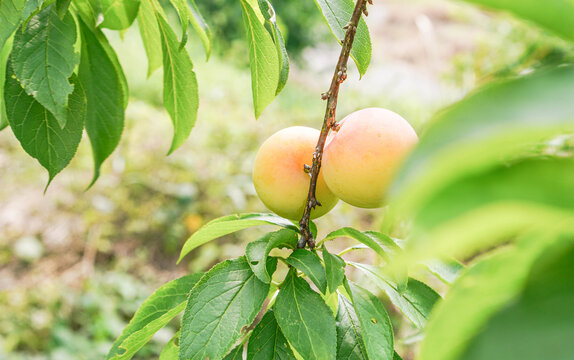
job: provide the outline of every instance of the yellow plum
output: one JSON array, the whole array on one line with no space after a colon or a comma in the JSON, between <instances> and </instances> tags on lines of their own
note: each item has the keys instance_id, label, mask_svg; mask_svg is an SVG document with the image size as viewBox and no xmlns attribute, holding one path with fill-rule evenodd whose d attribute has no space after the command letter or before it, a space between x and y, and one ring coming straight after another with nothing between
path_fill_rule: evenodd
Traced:
<instances>
[{"instance_id":1,"label":"yellow plum","mask_svg":"<svg viewBox=\"0 0 574 360\"><path fill-rule=\"evenodd\" d=\"M300 126L295 126L280 130L267 139L262 145L256 155L252 177L256 192L267 208L279 215L289 219L296 220L302 217L308 194L310 182L310 175L304 171L304 165L312 165L313 154L320 132L312 128ZM338 200L328 188L320 171L317 183L316 198L322 204L311 211L311 218L316 218L325 214L333 208Z\"/></svg>"},{"instance_id":2,"label":"yellow plum","mask_svg":"<svg viewBox=\"0 0 574 360\"><path fill-rule=\"evenodd\" d=\"M331 133L327 140L324 151L322 165L322 172L329 189L342 200L354 206L364 208L376 208L382 206L387 189L405 157L418 142L418 138L414 130L406 120L392 111L380 108L366 108L350 114L340 122L338 130Z\"/></svg>"}]
</instances>

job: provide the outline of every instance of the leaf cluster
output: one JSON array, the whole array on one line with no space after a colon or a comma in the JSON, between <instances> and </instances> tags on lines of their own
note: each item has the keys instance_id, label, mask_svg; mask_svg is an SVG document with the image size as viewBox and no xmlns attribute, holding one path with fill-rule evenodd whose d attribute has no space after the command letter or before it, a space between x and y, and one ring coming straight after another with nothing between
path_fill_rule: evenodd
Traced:
<instances>
[{"instance_id":1,"label":"leaf cluster","mask_svg":"<svg viewBox=\"0 0 574 360\"><path fill-rule=\"evenodd\" d=\"M345 261L340 255L330 253L324 245L326 241L343 236L347 236L379 251L385 246L385 259L402 250L393 240L380 233L370 232L364 233L348 228L329 234L315 250L296 249L300 232L290 221L271 214L243 214L219 218L207 224L188 239L182 251L182 257L193 248L225 234L255 226L274 225L281 228L248 244L245 256L218 264L206 273L176 280L159 289L142 305L109 354L108 359L128 359L149 339L149 330L156 319L142 326L150 317L167 320L183 309L183 302L187 301L181 322L181 332L166 347L162 356L166 359L241 359L245 351L248 359L374 359L399 358L394 349L394 337L391 323L383 303L369 291L347 279L345 269L348 264L361 270L381 292L386 293L391 302L418 328L422 328L434 304L440 297L432 288L414 279L406 279L406 288L401 291L393 274L388 274L383 267ZM190 293L185 301L166 298L165 292L172 288L178 283ZM282 248L293 250L287 257L278 256L273 250ZM192 277L201 279L195 283L185 282ZM167 311L167 300L172 307Z\"/></svg>"},{"instance_id":2,"label":"leaf cluster","mask_svg":"<svg viewBox=\"0 0 574 360\"><path fill-rule=\"evenodd\" d=\"M3 99L0 105L0 129L10 126L23 149L49 171L49 182L73 159L85 129L91 145L94 163L94 173L90 187L98 179L102 165L119 144L124 129L125 113L129 98L129 90L125 75L115 52L102 29L124 31L137 22L148 60L148 77L159 68L163 67L163 104L173 123L174 133L168 155L186 142L197 120L199 101L199 88L192 60L186 48L190 30L200 39L208 60L212 51L213 35L194 0L172 0L165 2L154 0L108 0L38 1L8 0L0 3L0 93ZM251 67L253 100L255 117L259 117L285 86L289 72L289 62L284 37L281 32L275 11L270 1L239 0L249 53ZM347 14L353 6L352 1L332 0L336 7L336 14L319 7L328 24L337 36ZM370 40L364 23L360 30L362 42L354 52L361 73L365 73L370 57ZM178 14L181 35L169 22L166 10L173 10Z\"/></svg>"}]
</instances>

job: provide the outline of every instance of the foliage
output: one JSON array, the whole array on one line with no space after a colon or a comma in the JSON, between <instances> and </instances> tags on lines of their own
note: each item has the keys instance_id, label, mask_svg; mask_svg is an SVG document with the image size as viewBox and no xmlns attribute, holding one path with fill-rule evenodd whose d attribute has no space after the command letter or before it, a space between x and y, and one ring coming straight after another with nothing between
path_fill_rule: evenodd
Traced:
<instances>
[{"instance_id":1,"label":"foliage","mask_svg":"<svg viewBox=\"0 0 574 360\"><path fill-rule=\"evenodd\" d=\"M572 354L573 315L572 264L574 257L574 179L572 153L559 154L546 144L556 136L574 131L574 66L562 64L488 84L436 115L397 177L389 197L389 217L395 224L408 222L409 240L392 238L392 231L361 231L346 226L320 238L315 249L294 249L301 230L290 221L271 214L242 214L221 217L206 224L189 238L180 253L180 260L196 248L219 237L254 226L277 226L281 229L264 235L247 245L245 256L219 263L204 274L191 274L163 286L145 301L109 351L107 359L125 359L135 355L156 332L182 311L181 329L165 347L161 359L233 359L246 358L379 359L400 358L396 350L398 344L388 308L373 292L349 279L346 269L360 270L415 327L425 331L419 359L541 358L566 359ZM171 153L187 138L195 122L198 103L197 84L192 62L185 45L189 20L209 50L207 30L198 19L195 6L173 1L183 26L181 40L169 24L163 8L155 1L94 2L45 2L33 10L21 1L1 2L0 14L5 18L0 31L6 63L4 95L5 118L24 149L47 169L51 180L74 157L84 126L91 140L95 163L95 182L101 164L116 147L127 99L127 86L120 67L100 28L124 30L138 18L150 61L150 74L159 63L152 50L161 44L164 82L164 103L175 127ZM254 110L257 118L285 85L286 53L279 27L261 8L273 9L268 1L240 0L250 53ZM535 22L571 41L570 21L574 6L554 1L543 7L529 2L505 1L494 5ZM352 1L317 1L330 29L339 39ZM372 52L367 30L361 30L353 51L359 74L365 74ZM415 279L414 272L423 269L452 284L443 301L435 287ZM328 241L345 236L363 244L332 255ZM348 260L347 253L369 248L377 256L376 265ZM101 116L110 119L113 136L105 137L92 127ZM63 50L62 59L31 40L37 37ZM109 91L108 100L94 104L99 91ZM104 75L100 78L93 70L102 64ZM29 71L31 66L41 68L41 76ZM560 4L565 17L554 17ZM54 31L65 36L52 38ZM288 248L286 256L277 249Z\"/></svg>"},{"instance_id":2,"label":"foliage","mask_svg":"<svg viewBox=\"0 0 574 360\"><path fill-rule=\"evenodd\" d=\"M101 165L117 146L124 126L124 113L129 94L125 76L115 54L101 29L126 30L137 20L148 59L148 76L161 65L157 49L162 48L163 82L163 103L173 122L174 135L168 154L173 152L188 138L197 118L199 100L198 85L190 56L185 48L189 22L201 39L208 58L211 51L211 33L194 2L171 0L180 20L182 32L180 40L169 23L165 10L157 0L133 1L79 1L51 1L32 3L9 1L2 4L0 10L0 20L7 25L1 29L3 55L0 63L7 68L0 71L7 74L6 82L12 86L3 86L6 110L2 115L3 123L10 124L25 150L49 171L49 183L69 162L75 155L83 128L88 132L94 155L94 171L93 184L99 176ZM240 1L250 54L252 78L252 88L255 117L259 116L286 84L289 69L286 47L270 1L257 2L244 0ZM370 58L370 39L363 23L360 29L360 41L353 51L363 74ZM344 1L346 11L325 15L330 25L343 23L352 3ZM8 103L8 99L19 99L22 87L30 99ZM84 102L85 111L67 109ZM20 126L29 118L35 118L34 124ZM22 106L30 107L30 111L23 111Z\"/></svg>"}]
</instances>

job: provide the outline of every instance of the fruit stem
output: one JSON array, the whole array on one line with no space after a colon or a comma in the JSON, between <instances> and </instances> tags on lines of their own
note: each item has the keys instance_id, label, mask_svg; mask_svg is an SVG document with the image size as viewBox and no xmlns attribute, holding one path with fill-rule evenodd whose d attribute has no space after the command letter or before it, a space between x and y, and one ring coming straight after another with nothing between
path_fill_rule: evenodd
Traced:
<instances>
[{"instance_id":1,"label":"fruit stem","mask_svg":"<svg viewBox=\"0 0 574 360\"><path fill-rule=\"evenodd\" d=\"M345 37L342 43L342 47L329 90L321 95L322 99L327 100L325 115L320 135L313 156L312 166L309 172L311 178L307 200L304 212L299 224L301 233L301 237L297 245L298 248L303 248L307 245L311 248L315 248L315 241L311 232L309 225L311 210L315 208L319 204L316 198L316 188L318 176L321 167L321 163L324 147L328 133L332 129L336 130L336 124L335 117L340 84L347 78L347 65L357 28L362 14L367 15L366 6L367 2L372 3L370 0L357 0L353 13L349 22L345 27L346 31Z\"/></svg>"}]
</instances>

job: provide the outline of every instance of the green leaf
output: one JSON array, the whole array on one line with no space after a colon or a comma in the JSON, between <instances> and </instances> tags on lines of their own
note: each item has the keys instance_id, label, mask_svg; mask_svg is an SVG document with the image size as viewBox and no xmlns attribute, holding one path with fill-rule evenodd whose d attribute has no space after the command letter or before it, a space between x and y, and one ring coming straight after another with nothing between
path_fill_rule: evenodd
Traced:
<instances>
[{"instance_id":1,"label":"green leaf","mask_svg":"<svg viewBox=\"0 0 574 360\"><path fill-rule=\"evenodd\" d=\"M71 0L56 0L56 10L57 14L60 19L64 19L65 16L67 12L71 2Z\"/></svg>"},{"instance_id":2,"label":"green leaf","mask_svg":"<svg viewBox=\"0 0 574 360\"><path fill-rule=\"evenodd\" d=\"M574 227L574 159L564 158L532 158L517 162L510 166L499 166L459 180L433 195L419 211L414 220L413 238L404 256L413 259L439 256L468 256L477 251L490 247L515 235L534 228L547 228L550 222L555 226Z\"/></svg>"},{"instance_id":3,"label":"green leaf","mask_svg":"<svg viewBox=\"0 0 574 360\"><path fill-rule=\"evenodd\" d=\"M491 84L480 89L439 114L431 122L426 132L396 178L391 189L391 200L394 210L401 215L412 216L440 190L447 187L456 180L499 163L503 160L523 154L535 144L557 134L574 131L574 103L570 100L574 95L574 66L562 66L549 70L543 70L514 79Z\"/></svg>"},{"instance_id":4,"label":"green leaf","mask_svg":"<svg viewBox=\"0 0 574 360\"><path fill-rule=\"evenodd\" d=\"M158 289L148 298L144 301L120 336L114 343L108 354L106 359L112 359L116 360L125 359L129 359L148 342L157 331L166 325L185 308L187 301L187 297L190 291L199 280L203 274L191 274L169 282Z\"/></svg>"},{"instance_id":5,"label":"green leaf","mask_svg":"<svg viewBox=\"0 0 574 360\"><path fill-rule=\"evenodd\" d=\"M574 2L561 0L547 0L542 2L535 0L464 0L476 4L499 10L505 10L525 19L533 22L546 29L552 31L570 41L574 40L574 29L572 25L574 22Z\"/></svg>"},{"instance_id":6,"label":"green leaf","mask_svg":"<svg viewBox=\"0 0 574 360\"><path fill-rule=\"evenodd\" d=\"M7 120L6 121L6 117L2 116L1 118L0 116L0 131L6 128L9 124Z\"/></svg>"},{"instance_id":7,"label":"green leaf","mask_svg":"<svg viewBox=\"0 0 574 360\"><path fill-rule=\"evenodd\" d=\"M346 30L342 28L350 22L355 5L352 0L315 0L324 18L336 39L341 44L345 36ZM358 25L353 45L351 52L351 56L355 62L361 76L365 74L370 63L371 57L371 42L369 32L365 22L362 18Z\"/></svg>"},{"instance_id":8,"label":"green leaf","mask_svg":"<svg viewBox=\"0 0 574 360\"><path fill-rule=\"evenodd\" d=\"M325 302L333 314L336 315L338 306L338 294L339 293L336 292L332 293L327 293L327 294L323 296L323 298Z\"/></svg>"},{"instance_id":9,"label":"green leaf","mask_svg":"<svg viewBox=\"0 0 574 360\"><path fill-rule=\"evenodd\" d=\"M228 355L223 358L223 360L241 360L242 358L244 348L243 344L239 344L241 345L236 346Z\"/></svg>"},{"instance_id":10,"label":"green leaf","mask_svg":"<svg viewBox=\"0 0 574 360\"><path fill-rule=\"evenodd\" d=\"M286 339L278 325L273 311L269 310L255 328L249 339L247 351L247 360L294 360L296 359Z\"/></svg>"},{"instance_id":11,"label":"green leaf","mask_svg":"<svg viewBox=\"0 0 574 360\"><path fill-rule=\"evenodd\" d=\"M208 60L211 54L212 46L212 33L210 29L201 14L194 0L188 0L189 6L189 11L191 12L191 16L189 18L191 24L195 31L199 36L202 42L206 56L206 60Z\"/></svg>"},{"instance_id":12,"label":"green leaf","mask_svg":"<svg viewBox=\"0 0 574 360\"><path fill-rule=\"evenodd\" d=\"M574 247L571 238L546 251L538 258L531 269L526 283L519 300L512 303L495 314L472 341L462 358L469 360L487 359L492 360L514 359L531 360L550 358L554 360L564 360L571 359L574 348L572 341L574 337L574 282Z\"/></svg>"},{"instance_id":13,"label":"green leaf","mask_svg":"<svg viewBox=\"0 0 574 360\"><path fill-rule=\"evenodd\" d=\"M464 268L464 265L455 260L429 260L425 262L425 264L430 272L444 282L448 284L452 284L458 277Z\"/></svg>"},{"instance_id":14,"label":"green leaf","mask_svg":"<svg viewBox=\"0 0 574 360\"><path fill-rule=\"evenodd\" d=\"M74 89L69 99L68 116L68 122L62 129L52 114L31 96L27 95L25 91L15 77L12 71L11 60L7 64L6 82L4 92L7 118L11 128L24 150L50 172L47 186L52 180L72 159L80 142L86 115L86 99L84 91L75 76L71 78Z\"/></svg>"},{"instance_id":15,"label":"green leaf","mask_svg":"<svg viewBox=\"0 0 574 360\"><path fill-rule=\"evenodd\" d=\"M157 50L161 47L161 35L158 23L156 19L155 12L151 2L149 1L142 1L140 7L138 15L138 26L148 61L148 71L147 75L148 77L157 69L162 65L162 53Z\"/></svg>"},{"instance_id":16,"label":"green leaf","mask_svg":"<svg viewBox=\"0 0 574 360\"><path fill-rule=\"evenodd\" d=\"M182 30L182 35L180 43L180 48L183 48L187 42L188 37L187 33L187 29L190 21L190 11L188 5L187 0L169 0L175 9L179 17Z\"/></svg>"},{"instance_id":17,"label":"green leaf","mask_svg":"<svg viewBox=\"0 0 574 360\"><path fill-rule=\"evenodd\" d=\"M265 25L272 36L276 49L279 61L280 70L279 71L279 80L276 92L276 96L282 91L288 79L289 71L289 60L284 39L278 25L275 11L270 1L268 0L258 0L258 4L265 19Z\"/></svg>"},{"instance_id":18,"label":"green leaf","mask_svg":"<svg viewBox=\"0 0 574 360\"><path fill-rule=\"evenodd\" d=\"M491 257L479 262L474 266L466 271L454 284L443 300L437 304L426 326L426 335L421 347L420 360L449 360L460 359L468 345L469 341L478 334L487 322L495 313L515 300L526 282L529 271L532 265L541 252L554 237L546 235L534 234L522 240L512 247L508 247Z\"/></svg>"},{"instance_id":19,"label":"green leaf","mask_svg":"<svg viewBox=\"0 0 574 360\"><path fill-rule=\"evenodd\" d=\"M160 360L178 360L179 346L179 330L165 346L160 354L159 359Z\"/></svg>"},{"instance_id":20,"label":"green leaf","mask_svg":"<svg viewBox=\"0 0 574 360\"><path fill-rule=\"evenodd\" d=\"M354 308L352 302L339 293L338 298L338 306L336 318L337 336L337 360L368 360L369 358L367 354L359 321Z\"/></svg>"},{"instance_id":21,"label":"green leaf","mask_svg":"<svg viewBox=\"0 0 574 360\"><path fill-rule=\"evenodd\" d=\"M398 251L404 247L405 241L400 239L395 238L391 238L391 237L380 232L369 230L362 232L367 235L377 240L385 250L388 253L393 253Z\"/></svg>"},{"instance_id":22,"label":"green leaf","mask_svg":"<svg viewBox=\"0 0 574 360\"><path fill-rule=\"evenodd\" d=\"M95 182L99 176L101 165L116 148L120 140L124 125L124 111L123 90L120 76L117 72L113 61L103 47L110 46L101 30L96 29L94 33L79 19L82 38L82 51L78 76L86 92L87 104L86 130L91 143L94 161L94 173L91 184Z\"/></svg>"},{"instance_id":23,"label":"green leaf","mask_svg":"<svg viewBox=\"0 0 574 360\"><path fill-rule=\"evenodd\" d=\"M393 336L392 327L388 315L379 299L368 291L356 285L347 282L346 285L349 295L351 295L353 304L362 330L366 351L370 360L380 360L393 358Z\"/></svg>"},{"instance_id":24,"label":"green leaf","mask_svg":"<svg viewBox=\"0 0 574 360\"><path fill-rule=\"evenodd\" d=\"M272 214L248 213L246 214L232 215L223 217L213 220L205 225L193 234L186 241L183 246L178 262L192 250L212 240L231 233L248 228L261 225L276 225L298 231L298 229L291 221Z\"/></svg>"},{"instance_id":25,"label":"green leaf","mask_svg":"<svg viewBox=\"0 0 574 360\"><path fill-rule=\"evenodd\" d=\"M197 81L192 62L185 48L181 49L178 42L175 34L168 23L161 14L156 13L156 15L162 37L163 63L164 72L163 77L164 84L163 95L164 105L172 120L174 127L174 137L168 154L170 154L181 145L188 137L196 121L199 102Z\"/></svg>"},{"instance_id":26,"label":"green leaf","mask_svg":"<svg viewBox=\"0 0 574 360\"><path fill-rule=\"evenodd\" d=\"M503 165L461 180L443 189L434 196L420 210L415 218L416 226L427 231L434 228L474 209L496 202L516 201L542 204L568 210L574 210L574 158L531 158L509 165Z\"/></svg>"},{"instance_id":27,"label":"green leaf","mask_svg":"<svg viewBox=\"0 0 574 360\"><path fill-rule=\"evenodd\" d=\"M9 38L4 45L0 52L0 94L4 94L4 88L6 80L6 68L8 61L9 56L12 48L12 44L13 38ZM8 119L6 113L5 104L4 100L0 99L0 131L7 127L9 124Z\"/></svg>"},{"instance_id":28,"label":"green leaf","mask_svg":"<svg viewBox=\"0 0 574 360\"><path fill-rule=\"evenodd\" d=\"M31 15L40 10L43 4L44 4L44 0L27 0L22 13L21 19L26 25Z\"/></svg>"},{"instance_id":29,"label":"green leaf","mask_svg":"<svg viewBox=\"0 0 574 360\"><path fill-rule=\"evenodd\" d=\"M409 278L405 290L400 292L396 284L388 279L382 272L380 268L364 264L356 263L350 263L355 267L363 272L373 283L387 294L394 305L418 328L423 329L432 309L436 302L440 299L440 295L425 284L413 278Z\"/></svg>"},{"instance_id":30,"label":"green leaf","mask_svg":"<svg viewBox=\"0 0 574 360\"><path fill-rule=\"evenodd\" d=\"M316 225L311 219L309 222L309 227L312 234L315 240L317 238L318 230Z\"/></svg>"},{"instance_id":31,"label":"green leaf","mask_svg":"<svg viewBox=\"0 0 574 360\"><path fill-rule=\"evenodd\" d=\"M179 356L181 360L194 359L220 359L227 354L242 333L244 327L250 325L261 308L269 289L269 284L264 283L257 279L251 270L245 258L241 257L235 260L223 262L213 267L200 281L190 293L188 302L182 321Z\"/></svg>"},{"instance_id":32,"label":"green leaf","mask_svg":"<svg viewBox=\"0 0 574 360\"><path fill-rule=\"evenodd\" d=\"M123 106L125 110L128 106L129 98L129 89L126 76L125 75L122 67L115 51L108 41L104 36L100 36L100 44L107 54L110 61L113 63L116 70L116 74L119 76L120 84L122 89L123 97L122 95ZM94 28L89 26L93 31L97 35L103 33L98 31Z\"/></svg>"},{"instance_id":33,"label":"green leaf","mask_svg":"<svg viewBox=\"0 0 574 360\"><path fill-rule=\"evenodd\" d=\"M75 12L92 30L103 21L101 6L99 0L74 0L73 4Z\"/></svg>"},{"instance_id":34,"label":"green leaf","mask_svg":"<svg viewBox=\"0 0 574 360\"><path fill-rule=\"evenodd\" d=\"M277 321L283 333L293 348L300 354L304 354L306 359L327 360L336 359L336 339L335 320L331 311L318 293L314 292L306 281L296 276L296 271L290 271L279 293L274 307Z\"/></svg>"},{"instance_id":35,"label":"green leaf","mask_svg":"<svg viewBox=\"0 0 574 360\"><path fill-rule=\"evenodd\" d=\"M273 235L275 233L268 233L261 239L250 243L246 245L245 255L252 270L258 279L266 283L270 283L272 274L269 274L267 265L268 253L266 252L267 244L267 238Z\"/></svg>"},{"instance_id":36,"label":"green leaf","mask_svg":"<svg viewBox=\"0 0 574 360\"><path fill-rule=\"evenodd\" d=\"M282 229L275 232L266 234L257 241L249 243L246 248L246 256L252 270L259 279L260 280L266 283L270 283L271 279L271 275L268 270L267 259L271 250L275 248L284 248L295 249L298 241L298 233L290 229Z\"/></svg>"},{"instance_id":37,"label":"green leaf","mask_svg":"<svg viewBox=\"0 0 574 360\"><path fill-rule=\"evenodd\" d=\"M69 13L61 20L58 16L54 5L49 5L32 18L26 28L18 31L15 36L12 54L12 61L14 72L28 95L32 95L38 102L52 113L56 119L61 129L65 127L67 119L68 96L74 91L69 79L79 62L79 55L75 50L74 45L77 39L76 26L74 19Z\"/></svg>"},{"instance_id":38,"label":"green leaf","mask_svg":"<svg viewBox=\"0 0 574 360\"><path fill-rule=\"evenodd\" d=\"M271 36L267 31L260 19L260 9L254 9L252 2L245 0L240 0L243 12L243 19L246 30L249 47L251 69L252 89L255 117L258 118L266 107L274 100L278 88L280 64L275 45Z\"/></svg>"},{"instance_id":39,"label":"green leaf","mask_svg":"<svg viewBox=\"0 0 574 360\"><path fill-rule=\"evenodd\" d=\"M2 0L0 3L0 48L3 48L5 44L19 26L21 22L22 13L24 8L27 4L27 0Z\"/></svg>"},{"instance_id":40,"label":"green leaf","mask_svg":"<svg viewBox=\"0 0 574 360\"><path fill-rule=\"evenodd\" d=\"M188 25L191 21L192 26L202 42L206 56L206 61L210 57L212 45L212 33L196 5L194 0L170 0L177 12L182 26L182 38L180 46L181 47L185 46L188 37L187 32Z\"/></svg>"},{"instance_id":41,"label":"green leaf","mask_svg":"<svg viewBox=\"0 0 574 360\"><path fill-rule=\"evenodd\" d=\"M305 249L295 249L285 261L286 263L307 275L309 278L323 294L326 294L327 288L327 281L325 271L320 259L315 253Z\"/></svg>"},{"instance_id":42,"label":"green leaf","mask_svg":"<svg viewBox=\"0 0 574 360\"><path fill-rule=\"evenodd\" d=\"M101 16L103 16L103 21L98 26L115 30L123 30L129 28L137 16L140 0L98 0L100 6ZM92 2L95 0L89 0Z\"/></svg>"},{"instance_id":43,"label":"green leaf","mask_svg":"<svg viewBox=\"0 0 574 360\"><path fill-rule=\"evenodd\" d=\"M340 237L347 237L359 241L373 250L384 259L389 259L388 253L389 254L401 249L387 236L379 233L371 232L360 232L360 231L350 227L344 227L328 234L322 241L322 242L331 240Z\"/></svg>"},{"instance_id":44,"label":"green leaf","mask_svg":"<svg viewBox=\"0 0 574 360\"><path fill-rule=\"evenodd\" d=\"M331 293L335 292L339 286L343 283L345 276L345 262L342 258L337 255L332 254L328 252L325 247L322 252L323 260L325 264L325 269L328 287Z\"/></svg>"}]
</instances>

